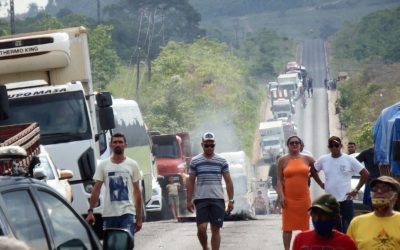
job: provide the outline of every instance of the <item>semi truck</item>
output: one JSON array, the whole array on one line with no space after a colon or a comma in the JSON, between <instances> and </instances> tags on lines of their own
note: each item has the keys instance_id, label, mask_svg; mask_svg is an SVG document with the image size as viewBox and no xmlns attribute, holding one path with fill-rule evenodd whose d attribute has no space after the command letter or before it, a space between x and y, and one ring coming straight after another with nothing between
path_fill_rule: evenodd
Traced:
<instances>
[{"instance_id":1,"label":"semi truck","mask_svg":"<svg viewBox=\"0 0 400 250\"><path fill-rule=\"evenodd\" d=\"M153 146L152 150L155 160L159 177L158 180L162 189L163 203L168 204L168 194L166 186L171 178L173 182L178 182L182 188L179 191L179 200L178 219L183 220L186 218L196 216L192 213L189 213L186 208L186 183L188 176L188 167L190 163L192 155L190 139L190 136L188 132L180 132L175 134L162 134L152 133L152 140ZM170 218L171 213L170 208L165 206L163 212L161 219L165 219Z\"/></svg>"},{"instance_id":2,"label":"semi truck","mask_svg":"<svg viewBox=\"0 0 400 250\"><path fill-rule=\"evenodd\" d=\"M260 143L261 152L261 156L265 162L273 162L278 154L282 155L286 152L285 147L283 123L280 119L276 121L261 122L259 125Z\"/></svg>"},{"instance_id":3,"label":"semi truck","mask_svg":"<svg viewBox=\"0 0 400 250\"><path fill-rule=\"evenodd\" d=\"M284 86L291 92L289 93L293 93L293 96L295 96L299 93L301 88L303 85L301 80L299 77L298 73L291 73L287 74L280 74L277 79L278 83L280 84L281 88Z\"/></svg>"},{"instance_id":4,"label":"semi truck","mask_svg":"<svg viewBox=\"0 0 400 250\"><path fill-rule=\"evenodd\" d=\"M271 109L274 119L279 120L285 121L285 122L293 120L292 119L292 114L294 114L295 109L290 99L280 98L273 100L272 103Z\"/></svg>"},{"instance_id":5,"label":"semi truck","mask_svg":"<svg viewBox=\"0 0 400 250\"><path fill-rule=\"evenodd\" d=\"M8 93L7 97L9 103L6 118L0 121L0 125L4 125L37 122L40 128L41 143L53 158L55 164L61 168L73 170L74 176L71 181L73 196L72 207L82 215L86 215L93 184L92 178L96 165L96 160L107 145L107 143L100 144L94 139L99 139L105 136L97 126L97 119L100 120L101 129L107 130L113 128L112 108L110 111L109 93L104 92L96 95L93 91L87 35L85 27L75 27L56 30L51 30L0 37L0 85L5 85ZM100 201L94 211L97 218L95 228L98 234L101 230L101 213L103 205ZM95 102L96 96L100 102L96 115Z\"/></svg>"}]
</instances>

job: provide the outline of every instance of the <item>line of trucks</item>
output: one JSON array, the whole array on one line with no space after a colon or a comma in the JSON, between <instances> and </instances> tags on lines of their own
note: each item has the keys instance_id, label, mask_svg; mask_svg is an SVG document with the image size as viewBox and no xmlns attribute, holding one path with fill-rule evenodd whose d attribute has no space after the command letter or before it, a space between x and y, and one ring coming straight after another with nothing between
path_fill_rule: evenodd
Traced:
<instances>
[{"instance_id":1,"label":"line of trucks","mask_svg":"<svg viewBox=\"0 0 400 250\"><path fill-rule=\"evenodd\" d=\"M28 33L0 37L0 127L36 123L40 129L40 143L51 156L58 168L71 170L74 177L70 180L73 196L72 206L81 216L86 216L89 205L89 200L94 183L92 178L98 161L110 156L111 152L108 144L111 133L116 131L125 133L128 144L126 155L138 161L141 168L142 178L141 188L145 207L145 216L161 218L168 217L166 185L168 176L172 176L184 184L186 167L191 158L189 134L185 132L166 135L152 134L148 132L138 105L134 100L114 98L107 92L95 92L93 88L87 37L87 30L83 27L69 28ZM100 237L102 229L101 213L103 208L102 198L93 211L96 217L95 231ZM186 199L186 190L182 190L182 199ZM0 138L6 140L6 134ZM14 145L19 145L17 141Z\"/></svg>"},{"instance_id":2,"label":"line of trucks","mask_svg":"<svg viewBox=\"0 0 400 250\"><path fill-rule=\"evenodd\" d=\"M300 65L295 62L289 62L286 67L286 73L280 74L275 82L268 82L267 87L273 118L268 121L264 121L259 124L260 145L261 157L265 162L274 162L277 155L282 155L286 153L286 149L285 142L289 136L297 134L297 130L292 118L292 116L295 112L295 103L298 98L306 80L307 73L305 67Z\"/></svg>"}]
</instances>

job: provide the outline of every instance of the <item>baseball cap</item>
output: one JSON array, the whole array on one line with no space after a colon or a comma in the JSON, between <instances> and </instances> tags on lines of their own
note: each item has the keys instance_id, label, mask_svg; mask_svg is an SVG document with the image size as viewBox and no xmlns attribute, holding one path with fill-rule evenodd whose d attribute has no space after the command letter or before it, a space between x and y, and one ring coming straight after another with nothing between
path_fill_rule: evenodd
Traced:
<instances>
[{"instance_id":1,"label":"baseball cap","mask_svg":"<svg viewBox=\"0 0 400 250\"><path fill-rule=\"evenodd\" d=\"M339 137L335 136L332 136L328 139L328 143L335 142L341 144L341 139Z\"/></svg>"},{"instance_id":2,"label":"baseball cap","mask_svg":"<svg viewBox=\"0 0 400 250\"><path fill-rule=\"evenodd\" d=\"M213 133L211 132L208 132L204 133L204 134L202 138L203 141L215 141L215 137Z\"/></svg>"},{"instance_id":3,"label":"baseball cap","mask_svg":"<svg viewBox=\"0 0 400 250\"><path fill-rule=\"evenodd\" d=\"M309 210L310 210L313 208L318 208L328 213L332 214L339 213L339 210L340 206L336 199L333 195L329 194L324 194L320 196L313 201L311 206Z\"/></svg>"},{"instance_id":4,"label":"baseball cap","mask_svg":"<svg viewBox=\"0 0 400 250\"><path fill-rule=\"evenodd\" d=\"M384 183L390 185L396 192L400 192L400 183L396 180L393 178L389 176L381 176L377 178L372 180L370 183L370 187L372 188L374 186L379 183Z\"/></svg>"}]
</instances>

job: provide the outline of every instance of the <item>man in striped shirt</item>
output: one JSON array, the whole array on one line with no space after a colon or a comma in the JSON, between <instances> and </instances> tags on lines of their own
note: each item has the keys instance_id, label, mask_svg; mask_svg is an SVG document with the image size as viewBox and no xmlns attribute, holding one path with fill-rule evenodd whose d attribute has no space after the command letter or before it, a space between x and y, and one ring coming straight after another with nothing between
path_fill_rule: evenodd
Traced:
<instances>
[{"instance_id":1,"label":"man in striped shirt","mask_svg":"<svg viewBox=\"0 0 400 250\"><path fill-rule=\"evenodd\" d=\"M191 213L196 207L196 218L198 234L197 235L203 250L209 250L207 240L207 231L208 223L211 223L211 244L212 250L219 250L221 238L220 233L220 229L223 225L225 210L224 194L222 184L222 176L225 182L227 193L229 200L227 211L229 213L233 210L234 204L233 196L234 192L232 180L229 173L229 167L227 161L222 157L214 153L215 143L215 138L214 134L210 132L206 132L202 138L202 144L203 152L192 159L189 170L189 179L187 185L187 208Z\"/></svg>"}]
</instances>

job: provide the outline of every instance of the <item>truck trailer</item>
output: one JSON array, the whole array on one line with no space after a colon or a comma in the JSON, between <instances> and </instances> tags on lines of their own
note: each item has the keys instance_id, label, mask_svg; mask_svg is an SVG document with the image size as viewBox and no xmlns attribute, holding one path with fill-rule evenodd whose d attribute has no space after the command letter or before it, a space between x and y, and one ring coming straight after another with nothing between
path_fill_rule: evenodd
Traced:
<instances>
[{"instance_id":1,"label":"truck trailer","mask_svg":"<svg viewBox=\"0 0 400 250\"><path fill-rule=\"evenodd\" d=\"M70 181L74 198L72 204L75 210L82 215L86 215L89 205L89 200L93 183L92 177L96 167L96 161L99 157L101 149L95 138L104 137L97 125L98 118L103 129L111 129L112 125L105 122L114 120L106 101L98 109L98 117L95 108L95 95L93 91L87 35L85 27L76 27L56 30L51 30L0 37L0 85L5 85L8 93L9 110L7 119L0 121L0 125L4 125L37 122L40 128L41 143L53 158L55 164L61 168L72 170L74 174L74 178ZM95 227L97 232L101 231L101 214L103 203L99 202L98 206L93 210L97 218ZM101 95L107 100L107 93Z\"/></svg>"}]
</instances>

